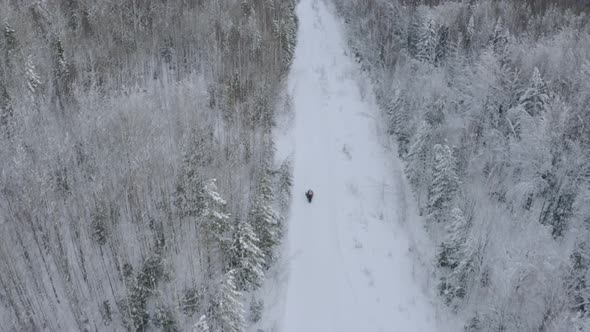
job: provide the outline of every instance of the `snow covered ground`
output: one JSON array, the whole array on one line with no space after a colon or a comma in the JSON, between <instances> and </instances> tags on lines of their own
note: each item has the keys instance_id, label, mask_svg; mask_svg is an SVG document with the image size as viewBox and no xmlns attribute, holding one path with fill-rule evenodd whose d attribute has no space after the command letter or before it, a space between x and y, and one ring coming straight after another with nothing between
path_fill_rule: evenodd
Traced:
<instances>
[{"instance_id":1,"label":"snow covered ground","mask_svg":"<svg viewBox=\"0 0 590 332\"><path fill-rule=\"evenodd\" d=\"M362 77L357 64L348 53L340 24L327 4L319 0L300 0L297 11L300 22L295 58L289 79L289 93L293 99L295 118L289 134L278 135L279 155L292 154L294 170L294 195L287 230L283 270L272 277L275 286L281 289L266 299L267 312L275 322L258 325L271 331L290 332L305 332L438 331L434 306L425 294L429 286L417 281L416 262L414 248L420 247L404 222L413 205L408 204L400 163L388 143L369 83ZM316 194L311 205L306 201L304 193L310 187Z\"/></svg>"}]
</instances>

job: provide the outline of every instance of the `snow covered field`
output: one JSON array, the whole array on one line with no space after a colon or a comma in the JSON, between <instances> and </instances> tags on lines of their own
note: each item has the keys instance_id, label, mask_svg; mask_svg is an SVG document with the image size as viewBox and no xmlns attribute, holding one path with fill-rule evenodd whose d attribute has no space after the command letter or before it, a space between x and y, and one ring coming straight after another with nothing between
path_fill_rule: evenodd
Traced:
<instances>
[{"instance_id":1,"label":"snow covered field","mask_svg":"<svg viewBox=\"0 0 590 332\"><path fill-rule=\"evenodd\" d=\"M298 41L288 87L293 100L295 115L293 127L285 137L278 137L279 156L292 153L294 172L294 198L287 228L284 273L281 300L266 301L267 309L276 320L270 329L285 332L436 331L435 309L416 280L411 237L403 225L408 207L399 161L388 147L372 92L368 82L362 76L357 65L348 53L340 24L327 4L317 0L301 0L297 10L299 21ZM314 190L315 196L310 205L303 193L310 188Z\"/></svg>"}]
</instances>

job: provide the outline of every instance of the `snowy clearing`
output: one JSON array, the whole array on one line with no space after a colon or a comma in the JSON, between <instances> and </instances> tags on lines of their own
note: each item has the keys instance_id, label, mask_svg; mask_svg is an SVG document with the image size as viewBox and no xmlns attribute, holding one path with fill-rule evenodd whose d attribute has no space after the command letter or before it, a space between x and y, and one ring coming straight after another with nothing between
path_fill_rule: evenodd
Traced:
<instances>
[{"instance_id":1,"label":"snowy clearing","mask_svg":"<svg viewBox=\"0 0 590 332\"><path fill-rule=\"evenodd\" d=\"M362 79L358 66L348 54L339 22L324 1L304 0L298 6L299 28L297 45L288 88L293 100L295 119L289 135L278 138L278 156L293 154L294 177L293 200L286 238L283 268L288 270L277 274L275 282L282 283L283 303L278 304L276 293L267 304L267 312L277 320L269 328L283 332L376 331L435 331L435 309L416 280L417 268L413 258L415 244L402 224L408 207L400 167L380 127L379 112L368 82ZM315 193L312 204L307 202L303 192L311 188Z\"/></svg>"}]
</instances>

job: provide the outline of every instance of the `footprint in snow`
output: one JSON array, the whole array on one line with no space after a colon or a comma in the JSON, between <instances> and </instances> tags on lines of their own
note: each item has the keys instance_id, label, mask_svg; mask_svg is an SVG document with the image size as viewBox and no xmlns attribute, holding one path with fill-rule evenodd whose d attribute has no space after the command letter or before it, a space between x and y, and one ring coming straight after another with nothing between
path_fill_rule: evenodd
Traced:
<instances>
[{"instance_id":1,"label":"footprint in snow","mask_svg":"<svg viewBox=\"0 0 590 332\"><path fill-rule=\"evenodd\" d=\"M373 279L371 271L367 268L365 266L362 271L365 276L369 279L369 286L373 287L374 285L374 279Z\"/></svg>"},{"instance_id":2,"label":"footprint in snow","mask_svg":"<svg viewBox=\"0 0 590 332\"><path fill-rule=\"evenodd\" d=\"M345 143L342 148L342 152L346 157L349 160L353 159L352 158L351 153L348 146Z\"/></svg>"},{"instance_id":3,"label":"footprint in snow","mask_svg":"<svg viewBox=\"0 0 590 332\"><path fill-rule=\"evenodd\" d=\"M380 213L372 213L371 216L373 219L381 221L384 221L385 217L384 219L384 213L382 212L378 212Z\"/></svg>"},{"instance_id":4,"label":"footprint in snow","mask_svg":"<svg viewBox=\"0 0 590 332\"><path fill-rule=\"evenodd\" d=\"M352 195L357 196L358 196L358 189L356 185L357 184L355 184L350 183L346 185L348 190Z\"/></svg>"},{"instance_id":5,"label":"footprint in snow","mask_svg":"<svg viewBox=\"0 0 590 332\"><path fill-rule=\"evenodd\" d=\"M355 238L353 239L354 241L354 247L357 249L361 249L363 248L363 244Z\"/></svg>"}]
</instances>

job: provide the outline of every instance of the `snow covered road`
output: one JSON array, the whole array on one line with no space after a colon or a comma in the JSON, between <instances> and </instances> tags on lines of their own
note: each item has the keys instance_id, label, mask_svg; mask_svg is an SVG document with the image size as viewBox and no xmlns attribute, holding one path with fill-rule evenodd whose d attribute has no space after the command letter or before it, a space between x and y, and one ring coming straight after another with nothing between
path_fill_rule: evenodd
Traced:
<instances>
[{"instance_id":1,"label":"snow covered road","mask_svg":"<svg viewBox=\"0 0 590 332\"><path fill-rule=\"evenodd\" d=\"M361 77L358 66L347 53L341 26L329 7L321 0L301 0L297 9L299 20L298 44L289 80L289 91L293 98L295 113L295 122L293 130L294 170L294 198L289 221L287 237L288 281L281 325L281 332L308 332L435 331L435 316L433 308L413 277L413 262L408 253L410 245L405 229L400 226L399 217L403 192L394 173L399 161L394 160L394 152L385 148L379 114L371 89ZM316 192L312 204L307 203L303 193L310 188Z\"/></svg>"}]
</instances>

